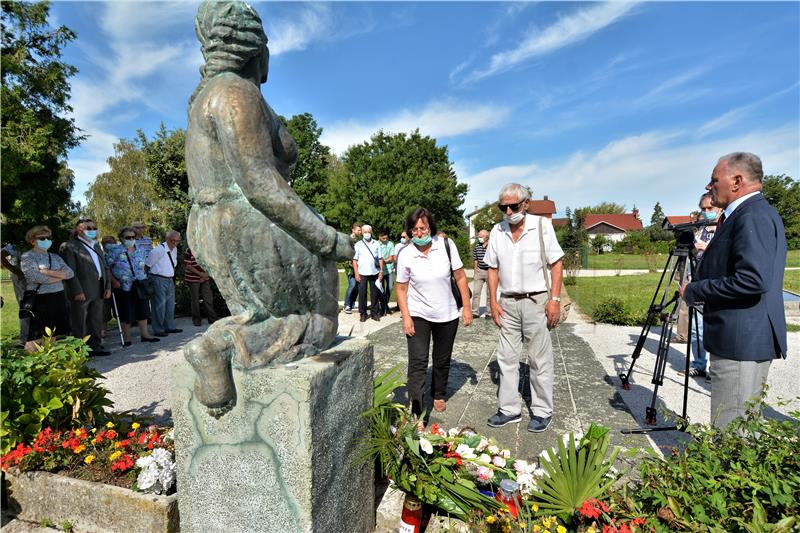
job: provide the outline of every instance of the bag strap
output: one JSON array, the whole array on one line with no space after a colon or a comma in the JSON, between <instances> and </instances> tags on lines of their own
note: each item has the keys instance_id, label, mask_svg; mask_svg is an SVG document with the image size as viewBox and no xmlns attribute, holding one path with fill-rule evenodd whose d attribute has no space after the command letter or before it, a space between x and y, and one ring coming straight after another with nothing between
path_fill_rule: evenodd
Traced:
<instances>
[{"instance_id":1,"label":"bag strap","mask_svg":"<svg viewBox=\"0 0 800 533\"><path fill-rule=\"evenodd\" d=\"M170 251L166 244L162 244L164 247L166 251L166 255L167 255L172 267L173 267L173 279L176 275L176 265L171 256Z\"/></svg>"},{"instance_id":2,"label":"bag strap","mask_svg":"<svg viewBox=\"0 0 800 533\"><path fill-rule=\"evenodd\" d=\"M377 261L379 260L377 256L374 254L372 252L368 244L364 243L363 239L362 241L361 241L363 245L369 252L373 259Z\"/></svg>"},{"instance_id":3,"label":"bag strap","mask_svg":"<svg viewBox=\"0 0 800 533\"><path fill-rule=\"evenodd\" d=\"M448 257L448 261L450 265L450 267L451 277L453 274L453 268L451 254L449 244L449 239L445 237L444 239L445 249Z\"/></svg>"},{"instance_id":4,"label":"bag strap","mask_svg":"<svg viewBox=\"0 0 800 533\"><path fill-rule=\"evenodd\" d=\"M544 217L540 216L539 219L539 225L538 229L540 248L540 253L542 265L542 269L545 281L548 297L549 299L551 296L551 291L550 280L547 272L548 266L544 249L543 222Z\"/></svg>"},{"instance_id":5,"label":"bag strap","mask_svg":"<svg viewBox=\"0 0 800 533\"><path fill-rule=\"evenodd\" d=\"M130 259L129 253L128 252L126 248L124 252L124 253L131 269L131 274L133 279L136 280L137 278L135 270Z\"/></svg>"},{"instance_id":6,"label":"bag strap","mask_svg":"<svg viewBox=\"0 0 800 533\"><path fill-rule=\"evenodd\" d=\"M89 246L89 245L82 241L83 240L78 239L81 244L88 250L92 253L94 253L98 258L99 260L100 256L94 248Z\"/></svg>"}]
</instances>

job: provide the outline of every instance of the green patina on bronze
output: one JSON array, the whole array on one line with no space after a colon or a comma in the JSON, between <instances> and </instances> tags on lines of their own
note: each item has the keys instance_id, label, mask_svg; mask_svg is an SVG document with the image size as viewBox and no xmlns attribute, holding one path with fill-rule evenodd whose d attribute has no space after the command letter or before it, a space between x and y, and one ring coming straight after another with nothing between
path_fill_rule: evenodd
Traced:
<instances>
[{"instance_id":1,"label":"green patina on bronze","mask_svg":"<svg viewBox=\"0 0 800 533\"><path fill-rule=\"evenodd\" d=\"M286 181L298 155L293 138L261 95L259 86L267 80L269 56L266 37L259 15L246 3L206 1L200 6L195 23L205 62L201 70L202 79L191 99L186 144L186 160L192 204L186 235L196 258L215 280L233 315L214 323L203 336L186 345L185 356L199 376L195 393L213 416L221 416L235 404L235 392L230 365L247 368L287 362L315 354L331 345L336 336L338 308L338 278L336 261L353 257L353 245L349 237L332 228L297 196Z\"/></svg>"}]
</instances>

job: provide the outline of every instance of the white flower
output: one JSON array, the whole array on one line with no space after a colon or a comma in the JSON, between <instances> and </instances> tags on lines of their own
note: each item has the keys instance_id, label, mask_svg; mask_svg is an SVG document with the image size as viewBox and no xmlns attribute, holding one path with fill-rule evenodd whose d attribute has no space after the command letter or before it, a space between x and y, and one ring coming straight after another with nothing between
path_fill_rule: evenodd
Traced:
<instances>
[{"instance_id":1,"label":"white flower","mask_svg":"<svg viewBox=\"0 0 800 533\"><path fill-rule=\"evenodd\" d=\"M513 465L516 472L521 473L525 473L528 468L528 464L527 461L523 460L516 460Z\"/></svg>"},{"instance_id":2,"label":"white flower","mask_svg":"<svg viewBox=\"0 0 800 533\"><path fill-rule=\"evenodd\" d=\"M531 493L533 489L535 484L533 475L528 473L523 473L517 475L516 481L519 483L521 492L523 495L527 495Z\"/></svg>"},{"instance_id":3,"label":"white flower","mask_svg":"<svg viewBox=\"0 0 800 533\"><path fill-rule=\"evenodd\" d=\"M448 432L448 436L453 437L459 436L458 435L460 431L458 428L451 428Z\"/></svg>"},{"instance_id":4,"label":"white flower","mask_svg":"<svg viewBox=\"0 0 800 533\"><path fill-rule=\"evenodd\" d=\"M501 450L500 454L504 459L508 459L511 455L511 454L510 450L506 449L502 449L504 450Z\"/></svg>"},{"instance_id":5,"label":"white flower","mask_svg":"<svg viewBox=\"0 0 800 533\"><path fill-rule=\"evenodd\" d=\"M472 448L465 444L460 444L456 449L456 453L463 459L475 459L476 456Z\"/></svg>"},{"instance_id":6,"label":"white flower","mask_svg":"<svg viewBox=\"0 0 800 533\"><path fill-rule=\"evenodd\" d=\"M424 438L421 438L419 442L420 447L424 452L428 454L432 454L433 453L433 449L432 445L430 441Z\"/></svg>"},{"instance_id":7,"label":"white flower","mask_svg":"<svg viewBox=\"0 0 800 533\"><path fill-rule=\"evenodd\" d=\"M488 446L487 450L490 455L496 455L499 453L499 449L498 447L494 445L489 445L491 446Z\"/></svg>"},{"instance_id":8,"label":"white flower","mask_svg":"<svg viewBox=\"0 0 800 533\"><path fill-rule=\"evenodd\" d=\"M155 448L151 454L137 459L136 464L141 470L137 478L137 485L140 490L157 494L166 493L174 483L176 466L172 458L172 454L164 448Z\"/></svg>"},{"instance_id":9,"label":"white flower","mask_svg":"<svg viewBox=\"0 0 800 533\"><path fill-rule=\"evenodd\" d=\"M484 453L477 457L477 461L482 463L489 464L491 463L491 457L487 454Z\"/></svg>"},{"instance_id":10,"label":"white flower","mask_svg":"<svg viewBox=\"0 0 800 533\"><path fill-rule=\"evenodd\" d=\"M486 438L482 437L479 443L476 447L475 450L479 452L482 452L488 445L488 441Z\"/></svg>"},{"instance_id":11,"label":"white flower","mask_svg":"<svg viewBox=\"0 0 800 533\"><path fill-rule=\"evenodd\" d=\"M506 465L506 461L503 457L498 455L494 457L492 462L496 467L500 468L504 468Z\"/></svg>"}]
</instances>

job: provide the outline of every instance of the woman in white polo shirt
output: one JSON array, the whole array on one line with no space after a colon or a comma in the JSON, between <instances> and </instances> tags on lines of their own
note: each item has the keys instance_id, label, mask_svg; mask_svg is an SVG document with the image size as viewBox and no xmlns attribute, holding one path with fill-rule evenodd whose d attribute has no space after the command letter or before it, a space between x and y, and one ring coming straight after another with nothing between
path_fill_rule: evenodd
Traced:
<instances>
[{"instance_id":1,"label":"woman in white polo shirt","mask_svg":"<svg viewBox=\"0 0 800 533\"><path fill-rule=\"evenodd\" d=\"M433 339L433 362L431 392L434 410L441 412L445 410L447 385L453 345L460 315L467 327L473 320L466 276L455 244L448 239L433 236L437 231L435 221L431 213L425 208L417 208L406 219L406 231L411 237L411 243L397 252L397 301L403 317L403 331L408 341L408 374L407 387L412 413L418 416L422 414L425 381L431 338ZM451 288L450 275L452 269L463 301L467 303L459 312Z\"/></svg>"}]
</instances>

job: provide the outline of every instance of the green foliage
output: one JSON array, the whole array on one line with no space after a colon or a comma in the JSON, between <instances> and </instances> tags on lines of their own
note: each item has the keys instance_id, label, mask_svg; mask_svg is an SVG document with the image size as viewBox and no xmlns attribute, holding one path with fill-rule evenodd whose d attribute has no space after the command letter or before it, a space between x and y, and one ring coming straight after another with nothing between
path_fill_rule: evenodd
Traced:
<instances>
[{"instance_id":1,"label":"green foliage","mask_svg":"<svg viewBox=\"0 0 800 533\"><path fill-rule=\"evenodd\" d=\"M619 450L615 447L609 455L610 434L608 428L592 424L576 446L574 435L570 432L567 445L560 439L557 454L548 449L546 458L541 461L541 466L548 473L537 481L539 492L533 492L533 498L538 504L541 512L550 512L565 520L569 519L587 499L602 497L605 493L616 481L615 477L608 476L611 465L613 465Z\"/></svg>"},{"instance_id":2,"label":"green foliage","mask_svg":"<svg viewBox=\"0 0 800 533\"><path fill-rule=\"evenodd\" d=\"M150 141L142 131L138 131L139 143L144 152L149 179L153 179L158 196L166 201L166 220L157 219L154 212L143 221L158 227L159 223L165 224L164 229L173 229L178 231L185 237L189 212L191 205L189 194L188 175L186 170L184 149L185 143L185 131L179 128L174 130L168 131L162 122L160 129Z\"/></svg>"},{"instance_id":3,"label":"green foliage","mask_svg":"<svg viewBox=\"0 0 800 533\"><path fill-rule=\"evenodd\" d=\"M762 193L771 205L775 208L782 219L785 229L788 248L792 250L800 249L800 182L785 175L767 175L762 182Z\"/></svg>"},{"instance_id":4,"label":"green foliage","mask_svg":"<svg viewBox=\"0 0 800 533\"><path fill-rule=\"evenodd\" d=\"M143 221L155 235L163 235L167 227L167 217L170 210L168 201L164 200L153 175L148 171L147 156L142 146L142 138L136 140L121 139L114 146L115 154L108 158L109 171L98 176L86 193L87 203L87 214L97 222L101 235L116 235L121 228L129 225L134 221Z\"/></svg>"},{"instance_id":5,"label":"green foliage","mask_svg":"<svg viewBox=\"0 0 800 533\"><path fill-rule=\"evenodd\" d=\"M47 335L36 352L30 353L16 347L11 339L0 341L2 360L0 379L2 410L0 417L2 444L0 452L4 454L21 442L30 441L46 426L56 429L69 429L74 419L84 422L102 422L106 417L105 408L114 405L107 397L110 392L96 382L103 377L96 370L86 365L89 352L88 347L83 340L71 337L58 341Z\"/></svg>"},{"instance_id":6,"label":"green foliage","mask_svg":"<svg viewBox=\"0 0 800 533\"><path fill-rule=\"evenodd\" d=\"M290 184L301 199L307 204L321 213L325 203L325 193L327 189L331 170L332 156L330 148L320 143L320 139L323 129L319 126L311 113L306 112L302 114L293 116L288 120L281 118L297 144L297 161L290 177Z\"/></svg>"},{"instance_id":7,"label":"green foliage","mask_svg":"<svg viewBox=\"0 0 800 533\"><path fill-rule=\"evenodd\" d=\"M736 532L791 531L800 515L800 422L800 412L791 413L793 417L782 421L762 417L761 413L766 406L763 400L750 404L745 417L739 418L722 430L698 425L690 426L689 431L693 438L685 449L676 449L668 458L647 458L639 467L641 479L630 492L632 503L648 514L674 517L669 524L670 531L699 530Z\"/></svg>"},{"instance_id":8,"label":"green foliage","mask_svg":"<svg viewBox=\"0 0 800 533\"><path fill-rule=\"evenodd\" d=\"M49 2L38 3L3 1L2 6L2 56L0 70L2 77L1 101L2 113L0 175L3 192L0 201L3 223L3 237L5 241L22 243L25 233L32 225L45 223L54 231L56 240L63 240L67 233L67 227L77 208L70 200L74 177L63 161L68 149L77 146L83 138L69 115L72 110L68 103L70 95L69 78L77 72L76 68L61 61L62 49L77 36L66 25L54 29L48 25Z\"/></svg>"},{"instance_id":9,"label":"green foliage","mask_svg":"<svg viewBox=\"0 0 800 533\"><path fill-rule=\"evenodd\" d=\"M416 207L423 206L429 209L436 218L438 228L454 239L463 231L463 211L460 207L467 192L467 184L458 183L446 146L438 147L435 139L422 135L417 131L409 135L402 133L392 135L379 131L369 141L349 148L342 158L343 165L335 167L331 175L328 197L323 213L332 225L348 233L353 221L371 224L374 228L388 230L392 236L397 236L403 229L405 217Z\"/></svg>"},{"instance_id":10,"label":"green foliage","mask_svg":"<svg viewBox=\"0 0 800 533\"><path fill-rule=\"evenodd\" d=\"M612 247L612 241L608 238L601 234L597 234L590 240L592 248L596 253L601 254L608 248Z\"/></svg>"},{"instance_id":11,"label":"green foliage","mask_svg":"<svg viewBox=\"0 0 800 533\"><path fill-rule=\"evenodd\" d=\"M475 234L482 230L492 231L490 230L498 223L502 220L503 216L501 212L497 207L497 202L487 202L480 210L480 212L473 218L473 226L475 230Z\"/></svg>"},{"instance_id":12,"label":"green foliage","mask_svg":"<svg viewBox=\"0 0 800 533\"><path fill-rule=\"evenodd\" d=\"M601 301L594 309L592 313L592 319L598 322L619 325L638 325L641 321L641 316L635 316L628 312L623 301L619 298L611 296Z\"/></svg>"}]
</instances>

